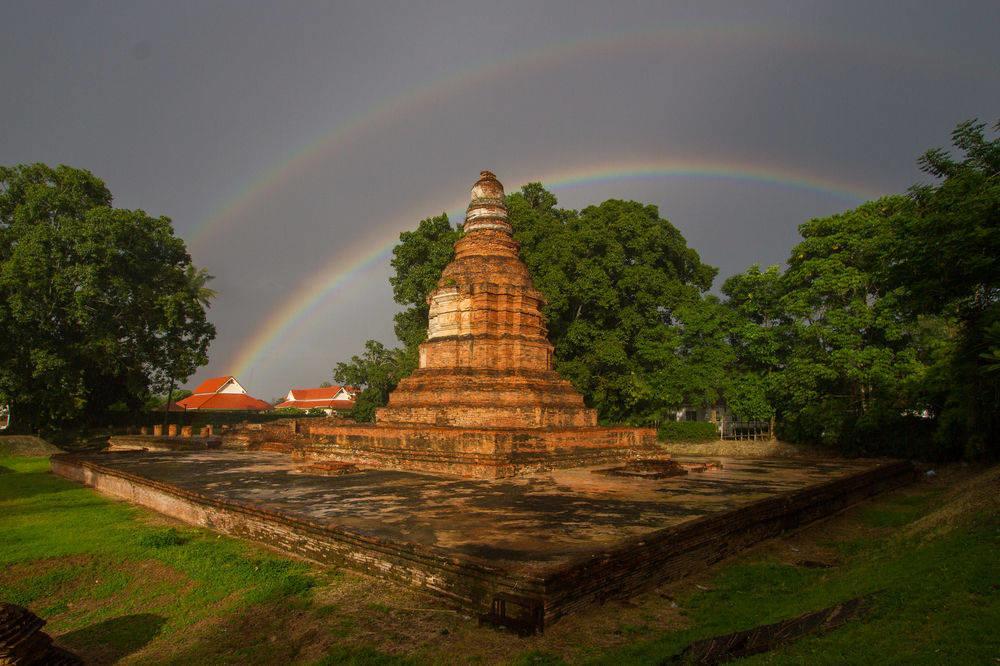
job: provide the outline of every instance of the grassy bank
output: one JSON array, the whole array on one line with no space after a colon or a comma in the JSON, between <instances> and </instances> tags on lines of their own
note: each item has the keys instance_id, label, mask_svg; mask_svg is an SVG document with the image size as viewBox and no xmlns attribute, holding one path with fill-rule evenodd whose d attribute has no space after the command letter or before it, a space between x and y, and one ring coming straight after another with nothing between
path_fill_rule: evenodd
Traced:
<instances>
[{"instance_id":1,"label":"grassy bank","mask_svg":"<svg viewBox=\"0 0 1000 666\"><path fill-rule=\"evenodd\" d=\"M979 471L958 467L854 509L819 525L761 545L701 575L651 591L632 600L589 609L553 625L544 636L524 639L477 626L474 620L421 593L344 570L317 567L203 530L182 526L144 510L116 502L49 474L45 458L0 457L0 599L24 604L49 621L46 629L60 644L94 662L159 663L453 663L457 660L484 663L655 663L678 652L691 640L772 622L864 594L875 593L872 613L827 635L808 638L754 660L769 663L993 663L1000 654L995 628L1000 625L1000 523L997 512L998 470Z\"/></svg>"}]
</instances>

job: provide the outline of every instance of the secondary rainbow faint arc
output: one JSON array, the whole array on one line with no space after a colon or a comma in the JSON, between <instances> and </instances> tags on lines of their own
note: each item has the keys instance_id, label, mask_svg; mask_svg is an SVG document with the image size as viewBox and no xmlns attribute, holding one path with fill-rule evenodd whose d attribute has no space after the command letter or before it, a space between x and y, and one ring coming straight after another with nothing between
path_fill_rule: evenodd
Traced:
<instances>
[{"instance_id":1,"label":"secondary rainbow faint arc","mask_svg":"<svg viewBox=\"0 0 1000 666\"><path fill-rule=\"evenodd\" d=\"M552 190L574 186L639 178L694 177L743 181L811 191L839 198L853 204L882 195L862 185L774 166L692 160L665 160L593 165L517 179L516 183L539 181ZM385 226L376 237L371 237L354 246L345 254L355 258L346 262L338 256L317 272L312 274L289 293L297 295L270 314L238 350L231 365L231 374L239 376L255 366L266 351L297 324L305 321L329 295L374 264L390 255L401 231L411 228L419 221L411 216ZM426 211L428 216L443 211L456 211L458 196L438 197L439 204L418 208Z\"/></svg>"},{"instance_id":2,"label":"secondary rainbow faint arc","mask_svg":"<svg viewBox=\"0 0 1000 666\"><path fill-rule=\"evenodd\" d=\"M844 57L875 56L879 61L906 58L927 60L927 53L913 51L907 52L892 44L867 42L860 47L847 44L842 36L807 30L802 27L746 22L735 24L676 24L665 28L557 43L540 49L522 51L505 59L478 64L431 82L417 85L401 94L390 97L321 135L301 149L281 158L276 166L266 170L193 230L188 242L195 250L237 217L238 213L312 165L380 124L410 117L424 105L435 105L469 85L480 85L510 75L539 70L593 54L613 55L619 52L671 48L686 45L704 46L713 39L730 49L752 44L787 50L833 50ZM930 59L927 66L956 66L952 63Z\"/></svg>"}]
</instances>

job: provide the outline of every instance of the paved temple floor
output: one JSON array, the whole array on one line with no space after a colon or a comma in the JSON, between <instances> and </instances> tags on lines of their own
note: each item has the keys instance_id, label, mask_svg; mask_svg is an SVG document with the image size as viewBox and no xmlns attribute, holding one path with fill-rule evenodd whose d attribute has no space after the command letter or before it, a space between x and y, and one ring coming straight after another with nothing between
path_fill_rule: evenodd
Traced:
<instances>
[{"instance_id":1,"label":"paved temple floor","mask_svg":"<svg viewBox=\"0 0 1000 666\"><path fill-rule=\"evenodd\" d=\"M593 468L562 470L515 479L476 480L399 471L369 470L333 478L299 473L302 465L279 453L217 450L194 452L151 452L143 454L96 454L77 457L97 464L204 495L397 542L408 542L481 558L515 569L552 568L578 556L610 548L624 539L738 507L760 499L850 475L877 466L875 461L817 461L774 459L753 460L716 458L724 468L655 480L592 474ZM698 458L675 458L680 462L699 462Z\"/></svg>"}]
</instances>

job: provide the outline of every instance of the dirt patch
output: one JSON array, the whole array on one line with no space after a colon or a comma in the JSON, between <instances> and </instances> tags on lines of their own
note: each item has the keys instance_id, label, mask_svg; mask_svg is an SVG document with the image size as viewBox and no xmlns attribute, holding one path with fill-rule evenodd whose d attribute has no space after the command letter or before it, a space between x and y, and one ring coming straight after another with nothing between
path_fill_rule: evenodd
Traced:
<instances>
[{"instance_id":1,"label":"dirt patch","mask_svg":"<svg viewBox=\"0 0 1000 666\"><path fill-rule=\"evenodd\" d=\"M939 508L916 520L900 533L900 537L919 536L927 538L939 536L978 520L996 523L1000 517L1000 466L994 466L983 471L976 471L962 465L953 465L939 470L935 468L933 476L924 475L924 483L947 485L952 487L939 499Z\"/></svg>"},{"instance_id":2,"label":"dirt patch","mask_svg":"<svg viewBox=\"0 0 1000 666\"><path fill-rule=\"evenodd\" d=\"M5 435L0 437L0 455L33 456L49 456L58 453L63 453L62 449L55 446L36 436L24 435Z\"/></svg>"},{"instance_id":3,"label":"dirt patch","mask_svg":"<svg viewBox=\"0 0 1000 666\"><path fill-rule=\"evenodd\" d=\"M22 562L8 566L0 570L0 583L9 584L16 581L22 580L27 577L35 577L47 574L58 569L73 567L84 567L93 561L92 557L84 555L72 555L74 556L55 557Z\"/></svg>"}]
</instances>

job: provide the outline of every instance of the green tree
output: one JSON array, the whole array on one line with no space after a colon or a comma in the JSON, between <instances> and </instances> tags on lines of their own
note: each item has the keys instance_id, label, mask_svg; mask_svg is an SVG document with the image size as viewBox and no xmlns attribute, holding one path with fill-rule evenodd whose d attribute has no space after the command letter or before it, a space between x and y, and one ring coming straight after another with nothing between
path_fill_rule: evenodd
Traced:
<instances>
[{"instance_id":1,"label":"green tree","mask_svg":"<svg viewBox=\"0 0 1000 666\"><path fill-rule=\"evenodd\" d=\"M408 231L400 233L400 241L394 248L391 263L394 272L390 279L395 301L406 308L395 316L395 332L399 340L408 348L414 348L426 339L429 308L427 301L429 294L434 290L444 268L454 256L454 244L462 234L452 226L446 214L441 215L422 220L414 231Z\"/></svg>"},{"instance_id":2,"label":"green tree","mask_svg":"<svg viewBox=\"0 0 1000 666\"><path fill-rule=\"evenodd\" d=\"M579 212L557 208L557 199L536 182L507 197L510 219L535 286L545 295L550 340L555 345L557 370L574 383L606 421L654 422L672 418L672 410L684 403L703 405L717 401L726 383L725 368L732 357L726 342L723 318L729 313L716 300L703 297L717 270L702 263L674 226L660 217L656 207L613 199ZM358 385L367 387L366 372L375 373L374 388L358 398L357 418L368 420L396 383L383 384L382 377L402 378L417 366L417 346L425 339L428 322L427 298L453 254L453 245L461 233L451 227L445 215L422 221L415 231L402 234L392 259L394 300L407 307L395 316L396 334L404 346L398 350L381 349L369 359L358 357L338 366L338 380L351 375Z\"/></svg>"},{"instance_id":3,"label":"green tree","mask_svg":"<svg viewBox=\"0 0 1000 666\"><path fill-rule=\"evenodd\" d=\"M730 408L740 420L768 420L775 416L775 395L779 392L780 380L778 374L783 366L784 344L788 331L787 316L782 307L782 274L778 266L772 266L761 272L759 265L752 265L746 272L727 278L721 289L726 298L725 304L731 312L729 319L729 340L735 358L730 372L731 378L725 397Z\"/></svg>"},{"instance_id":4,"label":"green tree","mask_svg":"<svg viewBox=\"0 0 1000 666\"><path fill-rule=\"evenodd\" d=\"M783 359L773 391L779 396L785 433L796 439L870 451L895 447L893 432L903 433L897 417L916 408L911 388L922 380L927 370L919 344L921 338L917 322L902 313L899 290L887 284L883 271L896 238L899 216L907 214L913 204L905 197L885 197L838 215L812 220L799 228L803 239L793 250L782 281L780 307L786 320Z\"/></svg>"},{"instance_id":5,"label":"green tree","mask_svg":"<svg viewBox=\"0 0 1000 666\"><path fill-rule=\"evenodd\" d=\"M462 233L452 227L446 214L421 220L415 230L400 233L400 241L394 248L391 263L395 273L390 277L395 302L405 307L394 318L396 336L403 345L397 348L388 348L376 340L367 340L363 354L337 364L333 375L339 383L362 388L351 414L356 421L370 422L374 420L375 409L386 404L389 395L400 379L410 374L418 365L418 346L426 339L429 308L427 298L436 285L444 268L454 256L453 245Z\"/></svg>"},{"instance_id":6,"label":"green tree","mask_svg":"<svg viewBox=\"0 0 1000 666\"><path fill-rule=\"evenodd\" d=\"M401 347L389 348L376 340L367 340L363 354L359 356L355 355L348 361L338 363L333 372L335 380L343 385L359 387L363 390L357 396L351 415L357 422L374 422L376 409L386 404L389 394L393 390L400 380L412 371L405 361L406 349Z\"/></svg>"},{"instance_id":7,"label":"green tree","mask_svg":"<svg viewBox=\"0 0 1000 666\"><path fill-rule=\"evenodd\" d=\"M957 342L951 356L940 369L937 383L941 425L939 441L943 444L958 441L967 442L967 455L995 457L1000 449L1000 374L994 370L1000 351L1000 260L1000 136L986 137L985 125L974 120L959 124L951 135L956 156L941 148L927 151L920 159L921 168L938 182L911 188L913 207L900 221L900 228L889 265L890 282L901 291L901 301L912 313L939 316L957 322ZM993 129L1000 131L1000 122Z\"/></svg>"},{"instance_id":8,"label":"green tree","mask_svg":"<svg viewBox=\"0 0 1000 666\"><path fill-rule=\"evenodd\" d=\"M609 200L578 212L557 208L557 199L536 182L507 197L511 223L536 287L545 295L550 338L556 349L556 368L578 388L606 421L655 422L669 418L671 411L685 402L702 405L717 400L724 383L723 369L728 356L720 326L718 302L701 296L711 285L717 269L703 263L676 228L660 216L657 207L630 201Z\"/></svg>"},{"instance_id":9,"label":"green tree","mask_svg":"<svg viewBox=\"0 0 1000 666\"><path fill-rule=\"evenodd\" d=\"M112 196L102 181L85 170L36 164L0 168L0 340L0 402L12 402L30 427L55 426L80 420L99 422L111 407L140 410L151 393L167 391L174 380L183 381L207 360L207 348L216 331L207 320L205 308L212 294L204 288L208 275L193 267L182 240L174 236L169 218L154 218L141 211L111 208Z\"/></svg>"}]
</instances>

